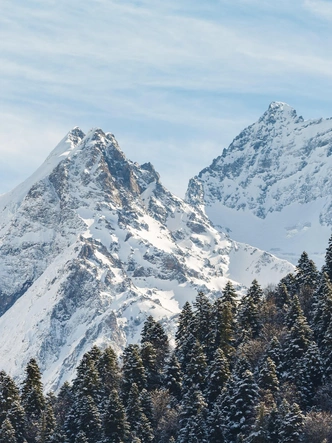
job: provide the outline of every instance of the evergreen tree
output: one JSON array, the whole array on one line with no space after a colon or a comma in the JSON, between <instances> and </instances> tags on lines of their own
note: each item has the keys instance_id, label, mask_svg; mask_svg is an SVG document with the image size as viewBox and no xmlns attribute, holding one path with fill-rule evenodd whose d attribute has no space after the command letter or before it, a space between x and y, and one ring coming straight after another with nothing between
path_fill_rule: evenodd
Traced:
<instances>
[{"instance_id":1,"label":"evergreen tree","mask_svg":"<svg viewBox=\"0 0 332 443\"><path fill-rule=\"evenodd\" d=\"M221 393L227 381L230 376L230 370L228 362L222 350L218 348L215 354L214 359L211 363L208 368L207 385L206 396L209 407L212 408L216 400Z\"/></svg>"},{"instance_id":2,"label":"evergreen tree","mask_svg":"<svg viewBox=\"0 0 332 443\"><path fill-rule=\"evenodd\" d=\"M65 382L60 389L55 406L55 412L56 420L60 428L62 428L70 411L73 406L74 398L70 384L67 382Z\"/></svg>"},{"instance_id":3,"label":"evergreen tree","mask_svg":"<svg viewBox=\"0 0 332 443\"><path fill-rule=\"evenodd\" d=\"M124 408L117 391L113 389L110 394L103 420L103 428L104 434L103 439L103 443L121 443L126 442L129 434L129 424L128 424Z\"/></svg>"},{"instance_id":4,"label":"evergreen tree","mask_svg":"<svg viewBox=\"0 0 332 443\"><path fill-rule=\"evenodd\" d=\"M160 386L161 380L161 375L160 368L158 368L157 358L157 354L155 349L150 342L144 342L141 347L141 356L146 375L147 381L146 385L148 390L156 389Z\"/></svg>"},{"instance_id":5,"label":"evergreen tree","mask_svg":"<svg viewBox=\"0 0 332 443\"><path fill-rule=\"evenodd\" d=\"M45 409L42 414L41 416L40 423L40 432L39 439L40 443L50 443L53 441L52 437L55 430L56 423L53 409L51 401L47 401Z\"/></svg>"},{"instance_id":6,"label":"evergreen tree","mask_svg":"<svg viewBox=\"0 0 332 443\"><path fill-rule=\"evenodd\" d=\"M9 419L7 417L2 424L0 431L0 443L17 443L17 440L15 435L15 431Z\"/></svg>"},{"instance_id":7,"label":"evergreen tree","mask_svg":"<svg viewBox=\"0 0 332 443\"><path fill-rule=\"evenodd\" d=\"M290 329L294 326L295 322L299 317L303 318L304 316L303 310L302 310L299 299L297 295L294 295L290 301L285 317L285 322L286 326Z\"/></svg>"},{"instance_id":8,"label":"evergreen tree","mask_svg":"<svg viewBox=\"0 0 332 443\"><path fill-rule=\"evenodd\" d=\"M232 303L228 300L228 296L226 300L222 298L218 298L213 305L212 310L212 320L210 328L212 328L212 345L210 352L215 352L216 349L221 348L228 359L232 357L234 353L235 335L235 324L234 311ZM212 353L211 357L214 355Z\"/></svg>"},{"instance_id":9,"label":"evergreen tree","mask_svg":"<svg viewBox=\"0 0 332 443\"><path fill-rule=\"evenodd\" d=\"M235 377L230 378L222 397L222 404L223 414L225 417L225 433L226 441L230 443L237 442L239 435L242 439L248 436L255 421L257 401L258 399L258 388L254 380L253 373L246 369L241 375L235 375Z\"/></svg>"},{"instance_id":10,"label":"evergreen tree","mask_svg":"<svg viewBox=\"0 0 332 443\"><path fill-rule=\"evenodd\" d=\"M262 292L256 280L254 280L246 295L242 298L239 307L237 320L238 322L238 336L242 338L242 342L245 337L256 339L257 338L261 329L260 311L260 307Z\"/></svg>"},{"instance_id":11,"label":"evergreen tree","mask_svg":"<svg viewBox=\"0 0 332 443\"><path fill-rule=\"evenodd\" d=\"M261 403L258 410L258 414L253 428L248 437L245 441L247 443L270 443L270 438L268 428L268 420L269 416L266 410L264 403Z\"/></svg>"},{"instance_id":12,"label":"evergreen tree","mask_svg":"<svg viewBox=\"0 0 332 443\"><path fill-rule=\"evenodd\" d=\"M225 417L223 413L223 409L221 405L221 396L214 402L212 411L208 414L207 423L208 443L226 443L224 436L224 427Z\"/></svg>"},{"instance_id":13,"label":"evergreen tree","mask_svg":"<svg viewBox=\"0 0 332 443\"><path fill-rule=\"evenodd\" d=\"M177 439L177 443L185 443L188 441L190 432L191 431L192 421L198 416L205 413L207 405L202 394L202 392L193 385L192 385L186 393L185 393L181 402L181 407L179 419L180 430Z\"/></svg>"},{"instance_id":14,"label":"evergreen tree","mask_svg":"<svg viewBox=\"0 0 332 443\"><path fill-rule=\"evenodd\" d=\"M26 419L25 412L19 400L15 400L12 404L10 409L7 414L7 417L10 421L15 431L15 432L17 443L22 443L26 442L25 436L26 434Z\"/></svg>"},{"instance_id":15,"label":"evergreen tree","mask_svg":"<svg viewBox=\"0 0 332 443\"><path fill-rule=\"evenodd\" d=\"M290 296L288 292L287 287L285 284L285 283L280 282L277 287L276 290L275 298L276 306L280 309L282 309L290 303Z\"/></svg>"},{"instance_id":16,"label":"evergreen tree","mask_svg":"<svg viewBox=\"0 0 332 443\"><path fill-rule=\"evenodd\" d=\"M99 349L95 347L94 350L95 352L90 351L90 352L84 354L82 359L77 368L76 373L76 377L73 383L73 389L74 396L88 396L92 397L95 402L99 405L100 399L100 394L101 384L98 371L96 367L97 360L99 353L95 350Z\"/></svg>"},{"instance_id":17,"label":"evergreen tree","mask_svg":"<svg viewBox=\"0 0 332 443\"><path fill-rule=\"evenodd\" d=\"M41 414L45 407L45 400L43 394L43 386L41 380L41 374L36 360L32 358L27 365L25 372L26 372L26 377L22 385L22 397L21 395L22 404L28 417L40 418Z\"/></svg>"},{"instance_id":18,"label":"evergreen tree","mask_svg":"<svg viewBox=\"0 0 332 443\"><path fill-rule=\"evenodd\" d=\"M277 337L275 336L274 335L268 345L267 349L264 355L265 359L269 358L274 362L276 370L276 373L279 377L281 372L282 366L282 355L283 351L279 341Z\"/></svg>"},{"instance_id":19,"label":"evergreen tree","mask_svg":"<svg viewBox=\"0 0 332 443\"><path fill-rule=\"evenodd\" d=\"M210 302L206 295L202 292L199 292L195 300L194 305L194 313L193 326L194 330L193 334L201 345L204 351L206 352L210 349L211 343L211 332L210 328L212 316L212 307Z\"/></svg>"},{"instance_id":20,"label":"evergreen tree","mask_svg":"<svg viewBox=\"0 0 332 443\"><path fill-rule=\"evenodd\" d=\"M323 374L324 380L327 380L332 377L332 320L329 325L322 341L322 356Z\"/></svg>"},{"instance_id":21,"label":"evergreen tree","mask_svg":"<svg viewBox=\"0 0 332 443\"><path fill-rule=\"evenodd\" d=\"M289 410L282 418L279 431L279 438L281 443L300 443L301 439L301 434L304 422L304 418L298 405L295 402L289 409Z\"/></svg>"},{"instance_id":22,"label":"evergreen tree","mask_svg":"<svg viewBox=\"0 0 332 443\"><path fill-rule=\"evenodd\" d=\"M80 431L77 435L75 439L75 443L89 443L89 441L86 436L84 432L82 431Z\"/></svg>"},{"instance_id":23,"label":"evergreen tree","mask_svg":"<svg viewBox=\"0 0 332 443\"><path fill-rule=\"evenodd\" d=\"M309 346L308 349L299 362L298 367L297 376L295 379L296 384L299 390L301 402L301 405L304 409L311 406L316 391L318 387L321 383L322 377L322 363L320 353L316 343L312 342Z\"/></svg>"},{"instance_id":24,"label":"evergreen tree","mask_svg":"<svg viewBox=\"0 0 332 443\"><path fill-rule=\"evenodd\" d=\"M123 362L122 372L123 376L122 385L122 394L123 400L126 405L131 387L135 383L140 391L146 387L146 375L145 370L140 353L138 345L133 344L129 344L125 349L122 356Z\"/></svg>"},{"instance_id":25,"label":"evergreen tree","mask_svg":"<svg viewBox=\"0 0 332 443\"><path fill-rule=\"evenodd\" d=\"M330 323L332 319L332 286L328 276L326 273L323 273L320 283L317 290L314 295L314 309L312 326L315 334L316 342L320 345L324 337Z\"/></svg>"},{"instance_id":26,"label":"evergreen tree","mask_svg":"<svg viewBox=\"0 0 332 443\"><path fill-rule=\"evenodd\" d=\"M196 340L188 353L187 358L186 369L183 378L183 389L184 391L188 390L190 386L194 386L202 391L205 389L206 373L207 364L205 355L202 346Z\"/></svg>"},{"instance_id":27,"label":"evergreen tree","mask_svg":"<svg viewBox=\"0 0 332 443\"><path fill-rule=\"evenodd\" d=\"M324 271L325 272L327 273L328 277L332 283L332 234L329 239L328 246L326 250L325 260Z\"/></svg>"},{"instance_id":28,"label":"evergreen tree","mask_svg":"<svg viewBox=\"0 0 332 443\"><path fill-rule=\"evenodd\" d=\"M100 383L100 387L102 397L107 400L110 394L114 389L118 390L120 386L121 380L121 374L116 354L115 353L111 346L107 346L101 354L96 364L96 367L99 375Z\"/></svg>"},{"instance_id":29,"label":"evergreen tree","mask_svg":"<svg viewBox=\"0 0 332 443\"><path fill-rule=\"evenodd\" d=\"M92 397L88 395L88 396L81 396L77 404L78 408L77 412L78 418L77 427L79 432L83 431L87 439L88 443L95 443L99 441L101 437L102 429L102 425L100 415L97 407Z\"/></svg>"},{"instance_id":30,"label":"evergreen tree","mask_svg":"<svg viewBox=\"0 0 332 443\"><path fill-rule=\"evenodd\" d=\"M279 391L279 381L277 376L276 365L270 357L267 357L259 373L258 382L260 389L264 391L268 390L269 391L274 394Z\"/></svg>"},{"instance_id":31,"label":"evergreen tree","mask_svg":"<svg viewBox=\"0 0 332 443\"><path fill-rule=\"evenodd\" d=\"M175 337L177 348L181 348L182 346L183 338L187 336L189 332L193 333L193 326L192 328L194 316L190 302L186 302L183 307L181 312L179 315L178 325L177 330Z\"/></svg>"},{"instance_id":32,"label":"evergreen tree","mask_svg":"<svg viewBox=\"0 0 332 443\"><path fill-rule=\"evenodd\" d=\"M126 410L129 423L131 428L131 432L133 437L138 437L141 441L145 443L152 442L154 438L153 431L151 424L146 416L143 411L142 404L138 387L135 382L133 383L128 397L128 402Z\"/></svg>"},{"instance_id":33,"label":"evergreen tree","mask_svg":"<svg viewBox=\"0 0 332 443\"><path fill-rule=\"evenodd\" d=\"M156 355L156 359L157 371L162 372L167 358L169 354L169 341L167 335L164 330L162 326L159 322L155 321L151 315L146 320L142 329L141 336L141 341L142 345L148 342L152 345L155 351Z\"/></svg>"},{"instance_id":34,"label":"evergreen tree","mask_svg":"<svg viewBox=\"0 0 332 443\"><path fill-rule=\"evenodd\" d=\"M225 303L229 303L231 307L232 311L233 317L235 317L237 309L237 295L233 285L230 281L228 281L225 286L222 292L222 301Z\"/></svg>"},{"instance_id":35,"label":"evergreen tree","mask_svg":"<svg viewBox=\"0 0 332 443\"><path fill-rule=\"evenodd\" d=\"M13 379L2 370L0 373L0 426L5 419L6 419L8 411L11 409L14 402L19 402L20 400L19 391Z\"/></svg>"},{"instance_id":36,"label":"evergreen tree","mask_svg":"<svg viewBox=\"0 0 332 443\"><path fill-rule=\"evenodd\" d=\"M315 263L309 259L308 254L304 251L301 255L296 268L295 279L296 285L299 292L305 288L309 288L312 292L314 290L318 282L319 273L318 272Z\"/></svg>"},{"instance_id":37,"label":"evergreen tree","mask_svg":"<svg viewBox=\"0 0 332 443\"><path fill-rule=\"evenodd\" d=\"M170 394L180 401L181 394L182 384L182 377L181 368L175 353L173 353L167 365L166 365L163 383L164 387L168 390Z\"/></svg>"}]
</instances>

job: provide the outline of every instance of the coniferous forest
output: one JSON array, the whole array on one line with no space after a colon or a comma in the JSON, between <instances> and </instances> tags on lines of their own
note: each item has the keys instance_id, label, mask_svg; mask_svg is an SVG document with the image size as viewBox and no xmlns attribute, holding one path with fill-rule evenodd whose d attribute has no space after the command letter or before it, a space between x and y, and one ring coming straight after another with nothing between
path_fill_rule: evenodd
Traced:
<instances>
[{"instance_id":1,"label":"coniferous forest","mask_svg":"<svg viewBox=\"0 0 332 443\"><path fill-rule=\"evenodd\" d=\"M161 324L148 316L142 330L140 344L129 344L119 360L111 347L102 350L95 346L83 356L72 384L65 383L56 395L52 393L44 394L40 371L36 361L32 358L26 368L24 381L18 386L6 372L0 372L0 443L176 443L294 443L298 442L319 443L332 443L332 236L327 249L324 268L319 272L305 251L301 256L295 272L284 277L277 286L262 289L255 279L244 296L240 298L229 281L226 285L221 297L211 301L204 293L198 293L194 304L186 303L179 316L174 349L169 346L169 339Z\"/></svg>"}]
</instances>

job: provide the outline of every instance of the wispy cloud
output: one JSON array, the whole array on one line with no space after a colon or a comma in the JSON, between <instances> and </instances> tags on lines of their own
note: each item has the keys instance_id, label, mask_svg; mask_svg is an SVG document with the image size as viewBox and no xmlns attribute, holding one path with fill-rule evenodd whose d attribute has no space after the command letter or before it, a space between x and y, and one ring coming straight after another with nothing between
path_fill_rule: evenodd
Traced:
<instances>
[{"instance_id":1,"label":"wispy cloud","mask_svg":"<svg viewBox=\"0 0 332 443\"><path fill-rule=\"evenodd\" d=\"M198 153L202 150L202 140L214 147L220 142L220 153L226 142L236 135L239 128L255 119L273 99L292 100L303 103L305 98L326 100L326 94L317 88L328 90L332 87L332 60L330 54L332 39L328 30L317 32L310 18L328 6L328 2L295 0L291 2L279 1L240 0L236 2L227 0L199 2L195 0L172 1L124 0L57 1L49 0L15 1L15 9L9 0L2 0L0 22L0 72L1 90L0 105L4 115L3 122L11 120L10 115L18 115L25 132L51 142L56 132L78 124L87 129L92 126L100 126L115 133L120 139L137 140L141 150L144 145L156 150L163 176L163 158L166 170L165 146L181 146L182 152L192 152L196 139ZM0 138L0 155L8 145L13 155L21 140L15 133L15 125L9 125ZM195 158L196 174L203 166L198 154ZM38 130L38 122L44 123Z\"/></svg>"}]
</instances>

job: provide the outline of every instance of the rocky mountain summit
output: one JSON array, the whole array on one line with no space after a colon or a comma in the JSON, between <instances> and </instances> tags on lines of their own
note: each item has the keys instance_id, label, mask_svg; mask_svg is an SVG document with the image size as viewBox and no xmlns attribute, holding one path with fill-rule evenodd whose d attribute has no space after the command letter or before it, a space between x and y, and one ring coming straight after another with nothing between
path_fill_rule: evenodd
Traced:
<instances>
[{"instance_id":1,"label":"rocky mountain summit","mask_svg":"<svg viewBox=\"0 0 332 443\"><path fill-rule=\"evenodd\" d=\"M212 297L218 296L229 278L239 290L256 278L262 285L277 281L293 269L292 265L269 254L247 245L235 242L212 226L208 218L197 208L174 196L162 186L158 174L150 163L139 165L127 159L119 147L113 135L96 128L86 135L78 128L74 128L52 152L41 167L26 181L11 192L0 197L0 350L1 368L13 375L23 374L22 368L31 357L36 357L43 372L45 387L55 389L73 374L75 368L84 353L94 344L102 346L110 343L118 352L129 342L137 341L142 323L149 314L162 321L167 331L174 327L174 321L185 301L192 301L200 289Z\"/></svg>"},{"instance_id":2,"label":"rocky mountain summit","mask_svg":"<svg viewBox=\"0 0 332 443\"><path fill-rule=\"evenodd\" d=\"M230 236L236 240L248 243L295 263L304 249L318 265L322 265L326 246L331 232L332 218L332 119L304 120L295 110L285 103L273 102L259 120L240 133L226 150L206 168L190 181L186 196L186 201L202 210L221 232L229 232Z\"/></svg>"}]
</instances>

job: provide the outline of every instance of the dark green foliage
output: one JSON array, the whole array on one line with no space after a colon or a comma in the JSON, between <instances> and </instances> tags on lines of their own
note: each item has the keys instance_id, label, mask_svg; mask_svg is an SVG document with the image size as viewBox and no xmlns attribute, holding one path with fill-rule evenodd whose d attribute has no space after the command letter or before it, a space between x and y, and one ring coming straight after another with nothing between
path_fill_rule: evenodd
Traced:
<instances>
[{"instance_id":1,"label":"dark green foliage","mask_svg":"<svg viewBox=\"0 0 332 443\"><path fill-rule=\"evenodd\" d=\"M327 273L328 277L332 283L332 234L329 239L328 246L326 250L325 260L324 271L325 272Z\"/></svg>"},{"instance_id":2,"label":"dark green foliage","mask_svg":"<svg viewBox=\"0 0 332 443\"><path fill-rule=\"evenodd\" d=\"M227 299L222 298L218 298L213 305L212 310L212 317L210 329L212 328L212 342L210 348L210 353L209 357L212 357L215 350L219 348L223 350L225 356L229 359L233 356L234 352L235 336L235 310L233 307L232 302Z\"/></svg>"},{"instance_id":3,"label":"dark green foliage","mask_svg":"<svg viewBox=\"0 0 332 443\"><path fill-rule=\"evenodd\" d=\"M133 384L135 383L140 391L146 387L146 374L145 370L138 345L131 344L124 350L122 358L123 360L123 365L122 369L123 377L121 391L122 389L122 395L125 405L128 399L129 393Z\"/></svg>"},{"instance_id":4,"label":"dark green foliage","mask_svg":"<svg viewBox=\"0 0 332 443\"><path fill-rule=\"evenodd\" d=\"M126 417L125 410L117 392L114 388L110 394L106 407L105 412L103 419L103 443L120 443L124 442L128 439L129 433L129 425Z\"/></svg>"},{"instance_id":5,"label":"dark green foliage","mask_svg":"<svg viewBox=\"0 0 332 443\"><path fill-rule=\"evenodd\" d=\"M211 329L212 311L212 306L207 296L203 293L199 292L194 303L193 333L196 338L203 348L204 352L208 353L211 345L212 339Z\"/></svg>"},{"instance_id":6,"label":"dark green foliage","mask_svg":"<svg viewBox=\"0 0 332 443\"><path fill-rule=\"evenodd\" d=\"M206 398L210 409L212 409L215 402L221 393L227 381L230 376L230 370L228 361L223 353L222 349L218 349L215 353L214 358L208 368L207 383L206 394Z\"/></svg>"},{"instance_id":7,"label":"dark green foliage","mask_svg":"<svg viewBox=\"0 0 332 443\"><path fill-rule=\"evenodd\" d=\"M153 434L153 430L150 422L147 417L144 413L139 389L135 382L133 383L131 389L129 393L127 406L126 411L131 430L131 434L133 437L137 437L142 441L147 443L152 442L154 438Z\"/></svg>"},{"instance_id":8,"label":"dark green foliage","mask_svg":"<svg viewBox=\"0 0 332 443\"><path fill-rule=\"evenodd\" d=\"M113 349L109 345L101 354L96 364L96 367L99 375L100 383L100 393L104 399L108 399L109 395L114 389L118 391L121 381L121 374L119 366L117 357Z\"/></svg>"},{"instance_id":9,"label":"dark green foliage","mask_svg":"<svg viewBox=\"0 0 332 443\"><path fill-rule=\"evenodd\" d=\"M244 341L249 338L257 338L260 332L262 326L260 318L260 310L262 298L262 291L256 280L254 280L246 295L242 299L239 306L237 321L238 321L238 336L240 339L240 341Z\"/></svg>"},{"instance_id":10,"label":"dark green foliage","mask_svg":"<svg viewBox=\"0 0 332 443\"><path fill-rule=\"evenodd\" d=\"M258 382L260 389L264 391L269 391L275 395L279 390L279 381L277 375L276 366L273 360L268 356L266 360L265 360L259 373Z\"/></svg>"},{"instance_id":11,"label":"dark green foliage","mask_svg":"<svg viewBox=\"0 0 332 443\"><path fill-rule=\"evenodd\" d=\"M5 419L0 429L0 443L17 443L17 440L15 435L15 431L9 419Z\"/></svg>"},{"instance_id":12,"label":"dark green foliage","mask_svg":"<svg viewBox=\"0 0 332 443\"><path fill-rule=\"evenodd\" d=\"M312 325L317 343L320 345L325 335L331 321L332 317L332 286L328 276L326 273L323 273L317 290L314 295L314 311L313 316Z\"/></svg>"},{"instance_id":13,"label":"dark green foliage","mask_svg":"<svg viewBox=\"0 0 332 443\"><path fill-rule=\"evenodd\" d=\"M182 384L182 377L181 368L175 353L173 353L170 359L165 368L164 380L163 380L165 388L169 391L169 393L173 396L178 400L179 400L181 396Z\"/></svg>"},{"instance_id":14,"label":"dark green foliage","mask_svg":"<svg viewBox=\"0 0 332 443\"><path fill-rule=\"evenodd\" d=\"M159 322L155 321L151 315L146 320L142 329L141 336L141 341L142 345L146 343L150 343L153 347L155 351L156 355L156 366L159 373L161 372L167 358L169 354L169 343L167 335L164 330L162 326Z\"/></svg>"},{"instance_id":15,"label":"dark green foliage","mask_svg":"<svg viewBox=\"0 0 332 443\"><path fill-rule=\"evenodd\" d=\"M41 374L36 360L32 358L29 362L26 368L26 377L22 385L22 394L21 399L25 412L27 416L32 418L39 419L45 407L45 401L43 393L43 386L41 380Z\"/></svg>"}]
</instances>

